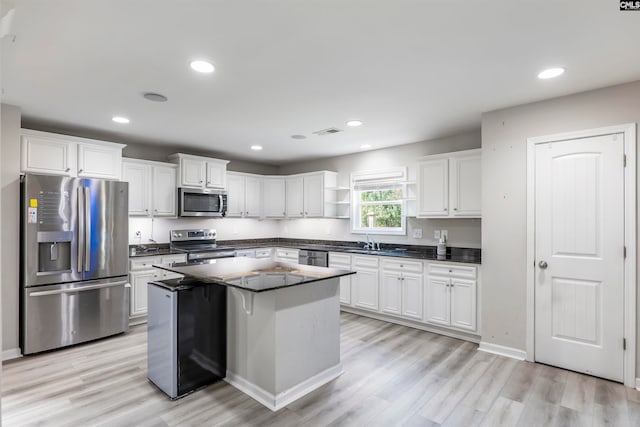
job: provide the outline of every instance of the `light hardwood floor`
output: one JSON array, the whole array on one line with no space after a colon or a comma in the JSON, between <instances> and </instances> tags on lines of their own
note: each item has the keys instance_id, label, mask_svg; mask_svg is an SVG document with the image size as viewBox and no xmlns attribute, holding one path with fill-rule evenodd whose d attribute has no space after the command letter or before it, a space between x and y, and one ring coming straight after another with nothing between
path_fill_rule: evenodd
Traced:
<instances>
[{"instance_id":1,"label":"light hardwood floor","mask_svg":"<svg viewBox=\"0 0 640 427\"><path fill-rule=\"evenodd\" d=\"M267 425L432 426L518 425L523 426L640 426L640 392L615 383L543 365L517 361L477 351L477 346L471 343L343 312L342 317L342 357L345 373L337 379L275 413L222 381L176 401L171 401L146 381L146 329L144 325L133 328L128 334L63 350L11 361L3 365L2 392L2 426L38 425L43 426L150 426Z\"/></svg>"}]
</instances>

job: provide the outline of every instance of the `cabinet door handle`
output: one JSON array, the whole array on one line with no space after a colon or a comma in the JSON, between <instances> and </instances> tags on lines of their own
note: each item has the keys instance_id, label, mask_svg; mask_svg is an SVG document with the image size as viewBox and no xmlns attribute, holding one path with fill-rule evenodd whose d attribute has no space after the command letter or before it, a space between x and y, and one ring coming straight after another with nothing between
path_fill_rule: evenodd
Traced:
<instances>
[{"instance_id":1,"label":"cabinet door handle","mask_svg":"<svg viewBox=\"0 0 640 427\"><path fill-rule=\"evenodd\" d=\"M303 213L306 215L308 215L308 212Z\"/></svg>"},{"instance_id":2,"label":"cabinet door handle","mask_svg":"<svg viewBox=\"0 0 640 427\"><path fill-rule=\"evenodd\" d=\"M78 173L82 173L83 171L83 169L79 169L78 172Z\"/></svg>"},{"instance_id":3,"label":"cabinet door handle","mask_svg":"<svg viewBox=\"0 0 640 427\"><path fill-rule=\"evenodd\" d=\"M453 208L454 211L457 211L457 208Z\"/></svg>"},{"instance_id":4,"label":"cabinet door handle","mask_svg":"<svg viewBox=\"0 0 640 427\"><path fill-rule=\"evenodd\" d=\"M209 180L207 183L208 185L212 183L210 182Z\"/></svg>"},{"instance_id":5,"label":"cabinet door handle","mask_svg":"<svg viewBox=\"0 0 640 427\"><path fill-rule=\"evenodd\" d=\"M154 209L154 212L158 212L158 209Z\"/></svg>"},{"instance_id":6,"label":"cabinet door handle","mask_svg":"<svg viewBox=\"0 0 640 427\"><path fill-rule=\"evenodd\" d=\"M65 171L66 172L70 172L70 168L66 168Z\"/></svg>"}]
</instances>

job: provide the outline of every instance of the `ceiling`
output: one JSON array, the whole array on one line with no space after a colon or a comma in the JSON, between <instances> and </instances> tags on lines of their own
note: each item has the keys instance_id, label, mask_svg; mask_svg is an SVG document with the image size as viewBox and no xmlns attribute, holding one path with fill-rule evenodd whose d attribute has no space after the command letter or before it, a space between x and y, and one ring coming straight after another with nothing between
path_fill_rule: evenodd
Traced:
<instances>
[{"instance_id":1,"label":"ceiling","mask_svg":"<svg viewBox=\"0 0 640 427\"><path fill-rule=\"evenodd\" d=\"M216 1L120 0L15 0L8 3L16 9L10 33L16 36L2 39L2 72L3 102L21 106L24 122L106 133L116 140L145 141L207 151L235 158L275 164L356 152L366 143L374 149L436 138L478 128L481 112L640 79L640 60L636 43L640 38L640 13L620 12L616 1L528 1L313 0ZM198 74L190 69L189 62L203 57L217 67L213 74ZM548 66L563 66L567 71L562 77L545 81L537 79L537 73ZM147 91L163 93L169 100L165 103L153 103L140 96ZM335 126L345 132L319 137L311 132ZM111 122L112 115L124 115L132 121L125 125ZM351 118L365 121L361 127L344 126ZM265 147L258 153L248 148L256 143ZM290 139L293 134L306 135L307 140Z\"/></svg>"}]
</instances>

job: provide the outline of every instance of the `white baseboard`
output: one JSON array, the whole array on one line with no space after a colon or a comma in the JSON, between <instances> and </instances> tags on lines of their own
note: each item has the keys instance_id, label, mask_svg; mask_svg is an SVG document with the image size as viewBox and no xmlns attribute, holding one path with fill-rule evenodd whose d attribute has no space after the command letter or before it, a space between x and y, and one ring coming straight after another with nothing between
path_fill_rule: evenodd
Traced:
<instances>
[{"instance_id":1,"label":"white baseboard","mask_svg":"<svg viewBox=\"0 0 640 427\"><path fill-rule=\"evenodd\" d=\"M519 360L526 360L526 351L510 347L503 346L482 341L481 340L478 350L511 358Z\"/></svg>"},{"instance_id":2,"label":"white baseboard","mask_svg":"<svg viewBox=\"0 0 640 427\"><path fill-rule=\"evenodd\" d=\"M281 393L275 395L250 382L246 379L232 372L227 370L225 381L251 397L271 410L276 411L284 407L314 390L340 376L343 372L342 366L339 362L339 364L327 369Z\"/></svg>"},{"instance_id":3,"label":"white baseboard","mask_svg":"<svg viewBox=\"0 0 640 427\"><path fill-rule=\"evenodd\" d=\"M13 359L22 357L22 354L19 348L14 348L12 349L4 350L2 353L2 361L5 361Z\"/></svg>"},{"instance_id":4,"label":"white baseboard","mask_svg":"<svg viewBox=\"0 0 640 427\"><path fill-rule=\"evenodd\" d=\"M341 306L339 310L349 313L371 318L417 329L467 341L472 342L476 344L480 342L480 337L472 332L464 332L446 328L440 328L435 326L431 326L420 322L416 322L406 319L402 319L380 313L376 313L352 307Z\"/></svg>"}]
</instances>

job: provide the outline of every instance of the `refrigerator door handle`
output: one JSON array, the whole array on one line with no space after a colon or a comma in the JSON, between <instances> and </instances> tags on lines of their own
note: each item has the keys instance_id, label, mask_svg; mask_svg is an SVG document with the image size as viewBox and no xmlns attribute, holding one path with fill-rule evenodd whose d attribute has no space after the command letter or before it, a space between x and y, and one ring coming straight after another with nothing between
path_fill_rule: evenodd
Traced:
<instances>
[{"instance_id":1,"label":"refrigerator door handle","mask_svg":"<svg viewBox=\"0 0 640 427\"><path fill-rule=\"evenodd\" d=\"M77 190L77 199L78 207L77 211L78 215L78 233L76 241L77 241L77 269L78 273L83 273L83 253L85 246L85 220L84 213L85 215L84 203L84 189L80 186Z\"/></svg>"},{"instance_id":2,"label":"refrigerator door handle","mask_svg":"<svg viewBox=\"0 0 640 427\"><path fill-rule=\"evenodd\" d=\"M84 186L84 192L85 224L85 240L84 244L85 250L85 271L90 271L91 265L90 266L91 233L91 209L90 188Z\"/></svg>"},{"instance_id":3,"label":"refrigerator door handle","mask_svg":"<svg viewBox=\"0 0 640 427\"><path fill-rule=\"evenodd\" d=\"M110 287L123 286L127 287L128 283L126 280L122 281L111 283L92 285L85 286L72 288L55 290L30 292L29 297L53 295L68 293L75 293L79 292L99 289L106 288Z\"/></svg>"}]
</instances>

